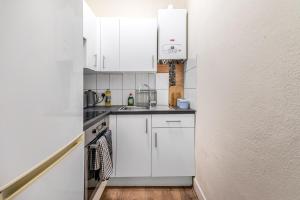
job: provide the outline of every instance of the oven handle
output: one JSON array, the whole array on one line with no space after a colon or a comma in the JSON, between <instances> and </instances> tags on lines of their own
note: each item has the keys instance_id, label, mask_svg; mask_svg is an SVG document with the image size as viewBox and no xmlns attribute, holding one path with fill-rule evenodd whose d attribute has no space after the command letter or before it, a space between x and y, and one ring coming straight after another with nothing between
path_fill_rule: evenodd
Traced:
<instances>
[{"instance_id":1,"label":"oven handle","mask_svg":"<svg viewBox=\"0 0 300 200\"><path fill-rule=\"evenodd\" d=\"M97 130L101 130L103 127L106 127L107 125L106 122L103 122L101 123L102 124L96 127L92 132L93 134L96 134L97 133ZM101 132L101 131L100 131ZM98 133L99 133L99 132Z\"/></svg>"},{"instance_id":2,"label":"oven handle","mask_svg":"<svg viewBox=\"0 0 300 200\"><path fill-rule=\"evenodd\" d=\"M96 144L90 144L88 147L92 149L97 148L99 146Z\"/></svg>"},{"instance_id":3,"label":"oven handle","mask_svg":"<svg viewBox=\"0 0 300 200\"><path fill-rule=\"evenodd\" d=\"M104 135L104 132L105 134L108 130L108 128L105 128L105 129L99 132L98 133L96 137L89 143L86 145L84 146L87 147L88 147L94 144L98 139Z\"/></svg>"}]
</instances>

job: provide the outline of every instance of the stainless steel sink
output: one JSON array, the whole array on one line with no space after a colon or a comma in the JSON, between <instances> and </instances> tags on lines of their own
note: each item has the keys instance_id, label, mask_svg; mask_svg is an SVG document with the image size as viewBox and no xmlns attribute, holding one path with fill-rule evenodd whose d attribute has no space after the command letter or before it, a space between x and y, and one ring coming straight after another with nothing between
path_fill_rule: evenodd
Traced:
<instances>
[{"instance_id":1,"label":"stainless steel sink","mask_svg":"<svg viewBox=\"0 0 300 200\"><path fill-rule=\"evenodd\" d=\"M155 106L150 108L148 107L131 106L130 106L123 106L118 110L121 111L166 111L170 110L168 111L174 110L174 108L167 106Z\"/></svg>"},{"instance_id":2,"label":"stainless steel sink","mask_svg":"<svg viewBox=\"0 0 300 200\"><path fill-rule=\"evenodd\" d=\"M149 110L149 108L145 107L131 106L124 106L122 107L118 110L123 111L133 111L138 110L136 111L141 110Z\"/></svg>"}]
</instances>

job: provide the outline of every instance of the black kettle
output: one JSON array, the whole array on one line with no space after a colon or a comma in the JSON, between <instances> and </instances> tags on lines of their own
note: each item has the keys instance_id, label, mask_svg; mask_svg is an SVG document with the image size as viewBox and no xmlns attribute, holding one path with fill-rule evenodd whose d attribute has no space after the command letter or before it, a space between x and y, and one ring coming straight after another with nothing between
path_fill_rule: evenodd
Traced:
<instances>
[{"instance_id":1,"label":"black kettle","mask_svg":"<svg viewBox=\"0 0 300 200\"><path fill-rule=\"evenodd\" d=\"M91 90L87 90L89 91L85 91L85 93L87 100L87 107L92 107L96 105L99 101L99 97L97 93Z\"/></svg>"}]
</instances>

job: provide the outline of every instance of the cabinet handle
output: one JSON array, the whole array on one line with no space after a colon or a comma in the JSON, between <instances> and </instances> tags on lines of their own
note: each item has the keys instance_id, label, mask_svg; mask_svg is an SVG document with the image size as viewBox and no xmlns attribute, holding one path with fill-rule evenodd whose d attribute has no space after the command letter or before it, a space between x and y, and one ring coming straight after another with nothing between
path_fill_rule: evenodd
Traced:
<instances>
[{"instance_id":1,"label":"cabinet handle","mask_svg":"<svg viewBox=\"0 0 300 200\"><path fill-rule=\"evenodd\" d=\"M155 147L156 149L158 145L157 144L157 133L155 133Z\"/></svg>"},{"instance_id":2,"label":"cabinet handle","mask_svg":"<svg viewBox=\"0 0 300 200\"><path fill-rule=\"evenodd\" d=\"M174 122L180 123L182 121L180 120L169 120L165 121L168 123L173 122L176 123Z\"/></svg>"},{"instance_id":3,"label":"cabinet handle","mask_svg":"<svg viewBox=\"0 0 300 200\"><path fill-rule=\"evenodd\" d=\"M104 70L105 67L105 56L103 56L102 59L102 64Z\"/></svg>"},{"instance_id":4,"label":"cabinet handle","mask_svg":"<svg viewBox=\"0 0 300 200\"><path fill-rule=\"evenodd\" d=\"M148 118L146 118L146 135L148 132Z\"/></svg>"},{"instance_id":5,"label":"cabinet handle","mask_svg":"<svg viewBox=\"0 0 300 200\"><path fill-rule=\"evenodd\" d=\"M154 55L152 55L152 67L154 70Z\"/></svg>"},{"instance_id":6,"label":"cabinet handle","mask_svg":"<svg viewBox=\"0 0 300 200\"><path fill-rule=\"evenodd\" d=\"M94 65L96 68L97 64L97 54L95 54L94 57L95 57L95 61Z\"/></svg>"}]
</instances>

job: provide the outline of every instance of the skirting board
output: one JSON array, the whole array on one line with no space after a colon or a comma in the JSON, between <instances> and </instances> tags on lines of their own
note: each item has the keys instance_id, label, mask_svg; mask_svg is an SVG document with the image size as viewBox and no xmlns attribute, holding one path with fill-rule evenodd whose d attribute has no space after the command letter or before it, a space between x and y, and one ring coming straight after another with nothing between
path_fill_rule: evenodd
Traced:
<instances>
[{"instance_id":1,"label":"skirting board","mask_svg":"<svg viewBox=\"0 0 300 200\"><path fill-rule=\"evenodd\" d=\"M195 191L197 196L199 200L207 200L205 195L204 194L204 193L198 182L196 178L194 178L194 182L193 186L194 190Z\"/></svg>"},{"instance_id":2,"label":"skirting board","mask_svg":"<svg viewBox=\"0 0 300 200\"><path fill-rule=\"evenodd\" d=\"M118 178L114 177L116 178L111 178L108 182L107 186L192 186L193 182L192 177L148 177L128 178Z\"/></svg>"}]
</instances>

